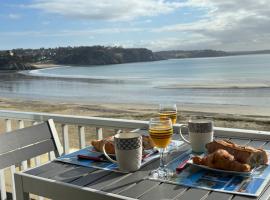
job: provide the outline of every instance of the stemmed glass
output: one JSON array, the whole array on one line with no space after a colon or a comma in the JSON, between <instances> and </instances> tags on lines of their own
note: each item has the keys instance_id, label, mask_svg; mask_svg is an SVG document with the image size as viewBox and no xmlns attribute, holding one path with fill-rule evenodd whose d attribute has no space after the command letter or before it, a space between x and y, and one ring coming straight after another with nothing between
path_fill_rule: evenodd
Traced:
<instances>
[{"instance_id":1,"label":"stemmed glass","mask_svg":"<svg viewBox=\"0 0 270 200\"><path fill-rule=\"evenodd\" d=\"M160 119L170 118L172 122L172 124L175 124L177 120L177 108L176 104L160 104L159 107L159 113Z\"/></svg>"},{"instance_id":2,"label":"stemmed glass","mask_svg":"<svg viewBox=\"0 0 270 200\"><path fill-rule=\"evenodd\" d=\"M151 118L149 124L149 134L155 146L159 149L160 157L160 165L158 169L152 171L150 175L154 178L163 179L167 179L171 177L172 175L172 171L167 168L166 167L164 153L165 148L168 146L171 140L173 132L172 123L171 119L169 118L162 118L164 119L156 118Z\"/></svg>"}]
</instances>

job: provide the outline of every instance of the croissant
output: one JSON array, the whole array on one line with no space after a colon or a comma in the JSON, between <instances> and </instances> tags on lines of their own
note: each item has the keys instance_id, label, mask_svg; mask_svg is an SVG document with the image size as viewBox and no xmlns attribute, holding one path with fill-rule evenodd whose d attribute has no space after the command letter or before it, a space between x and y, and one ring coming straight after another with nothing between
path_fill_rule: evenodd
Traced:
<instances>
[{"instance_id":1,"label":"croissant","mask_svg":"<svg viewBox=\"0 0 270 200\"><path fill-rule=\"evenodd\" d=\"M143 149L148 150L148 149L152 149L154 146L154 144L151 138L148 136L143 135L142 137L142 141Z\"/></svg>"},{"instance_id":2,"label":"croissant","mask_svg":"<svg viewBox=\"0 0 270 200\"><path fill-rule=\"evenodd\" d=\"M113 140L113 136L100 140L93 140L91 143L94 148L98 151L101 152L103 151L102 148L104 141L107 140L106 144L105 145L105 149L108 154L115 154L115 150ZM149 136L144 136L143 134L142 138L142 142L143 148L144 150L151 149L154 147L154 144L152 140Z\"/></svg>"},{"instance_id":3,"label":"croissant","mask_svg":"<svg viewBox=\"0 0 270 200\"><path fill-rule=\"evenodd\" d=\"M214 140L214 141L207 144L206 143L206 148L208 151L208 153L212 153L219 149L223 149L227 151L232 155L234 156L235 160L240 161L238 162L249 164L252 168L256 167L260 165L263 165L268 163L268 157L266 151L247 146L241 146L226 140Z\"/></svg>"},{"instance_id":4,"label":"croissant","mask_svg":"<svg viewBox=\"0 0 270 200\"><path fill-rule=\"evenodd\" d=\"M251 170L251 166L248 164L243 164L235 160L234 156L228 153L229 152L223 149L220 149L202 158L196 156L191 159L193 159L193 163L200 165L204 165L209 167L212 168L220 169L225 170L243 172L248 172Z\"/></svg>"},{"instance_id":5,"label":"croissant","mask_svg":"<svg viewBox=\"0 0 270 200\"><path fill-rule=\"evenodd\" d=\"M113 137L110 137L106 138L107 142L106 141L105 147L106 153L111 154L115 154L115 150L113 142ZM103 149L102 148L105 141L106 140L93 140L91 143L92 145L97 151L102 152L103 152Z\"/></svg>"}]
</instances>

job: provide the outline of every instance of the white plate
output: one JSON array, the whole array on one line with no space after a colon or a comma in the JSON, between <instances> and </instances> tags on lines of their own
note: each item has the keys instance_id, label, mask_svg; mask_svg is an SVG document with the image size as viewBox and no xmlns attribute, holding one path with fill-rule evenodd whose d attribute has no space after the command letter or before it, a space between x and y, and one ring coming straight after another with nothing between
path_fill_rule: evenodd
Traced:
<instances>
[{"instance_id":1,"label":"white plate","mask_svg":"<svg viewBox=\"0 0 270 200\"><path fill-rule=\"evenodd\" d=\"M238 175L247 176L251 175L254 171L254 169L253 169L249 172L242 172L232 171L219 169L211 168L207 166L203 165L200 165L193 163L192 157L187 163L188 164L199 167L205 169L217 172L226 173L234 174Z\"/></svg>"}]
</instances>

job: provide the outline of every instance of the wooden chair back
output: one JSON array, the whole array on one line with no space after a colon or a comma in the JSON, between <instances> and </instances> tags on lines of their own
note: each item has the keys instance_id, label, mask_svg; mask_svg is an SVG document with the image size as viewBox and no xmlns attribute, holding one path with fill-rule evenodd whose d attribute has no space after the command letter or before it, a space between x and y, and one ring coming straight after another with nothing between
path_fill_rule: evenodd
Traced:
<instances>
[{"instance_id":1,"label":"wooden chair back","mask_svg":"<svg viewBox=\"0 0 270 200\"><path fill-rule=\"evenodd\" d=\"M39 124L9 132L0 135L0 170L10 166L32 158L49 152L54 151L56 157L60 156L64 152L60 142L53 120L49 119L48 121Z\"/></svg>"}]
</instances>

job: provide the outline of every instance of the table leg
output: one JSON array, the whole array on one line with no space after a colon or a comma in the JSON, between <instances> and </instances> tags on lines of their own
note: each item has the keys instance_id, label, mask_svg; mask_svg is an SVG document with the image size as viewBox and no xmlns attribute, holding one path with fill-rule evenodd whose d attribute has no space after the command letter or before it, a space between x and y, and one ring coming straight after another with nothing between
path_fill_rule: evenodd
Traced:
<instances>
[{"instance_id":1,"label":"table leg","mask_svg":"<svg viewBox=\"0 0 270 200\"><path fill-rule=\"evenodd\" d=\"M21 175L17 174L14 174L15 185L16 193L16 199L19 200L30 200L30 198L29 193L23 191L23 184Z\"/></svg>"}]
</instances>

